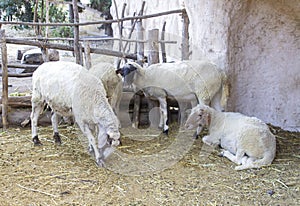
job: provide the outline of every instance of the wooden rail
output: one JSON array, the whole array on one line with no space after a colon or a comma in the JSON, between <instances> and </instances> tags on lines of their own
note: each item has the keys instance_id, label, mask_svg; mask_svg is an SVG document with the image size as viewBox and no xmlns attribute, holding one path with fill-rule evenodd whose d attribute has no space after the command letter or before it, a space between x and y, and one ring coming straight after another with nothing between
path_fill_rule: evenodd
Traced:
<instances>
[{"instance_id":1,"label":"wooden rail","mask_svg":"<svg viewBox=\"0 0 300 206\"><path fill-rule=\"evenodd\" d=\"M121 18L116 19L87 22L78 22L78 9L76 5L78 5L78 0L74 0L67 3L73 7L74 19L74 23L49 23L48 19L46 23L34 22L22 22L12 21L10 22L0 21L0 28L2 24L5 25L24 25L36 27L72 26L74 31L74 38L52 38L38 37L12 38L5 38L5 31L0 29L0 38L2 61L2 93L1 104L2 102L2 125L5 130L8 126L7 116L8 114L8 105L13 106L22 105L26 107L29 106L29 97L8 97L8 77L27 77L32 75L32 73L20 74L9 74L7 67L20 68L24 68L20 65L8 65L7 58L6 44L12 44L29 45L39 47L47 54L47 49L54 49L70 51L74 51L76 59L76 63L82 63L82 54L84 51L87 56L90 53L102 54L122 58L138 60L142 63L145 61L142 50L145 43L149 43L149 40L144 40L141 36L136 40L130 39L135 26L137 26L140 30L142 26L141 24L143 19L151 18L173 14L182 14L183 20L182 59L188 59L189 55L189 50L188 43L189 39L188 32L188 27L189 21L185 9L179 9L152 14L144 15L143 12L145 5L145 1L143 1L142 8L137 16L128 17L124 17L124 13L126 5L124 3ZM82 26L102 24L111 24L114 23L118 23L120 31L119 30L120 38L79 38L79 27ZM107 49L97 48L90 48L88 41L109 41L107 40L126 42L125 46L120 44L120 51L115 51ZM155 45L152 52L156 57L153 63L157 61L158 48L157 45L160 44L164 47L164 44L177 44L177 41L168 41L164 40L164 36L162 36L161 40L156 39L151 45ZM124 21L132 21L132 26L130 34L127 38L123 38L122 29L124 29L123 24ZM126 53L126 48L129 42L133 42L139 45L140 50L133 54L129 52L129 48ZM73 46L54 43L49 43L49 41L64 41L73 42ZM163 54L163 61L166 62L166 55L164 50L162 50ZM84 42L85 48L83 48L79 42ZM152 62L152 57L148 57ZM135 122L136 126L139 123ZM33 66L32 69L36 69Z\"/></svg>"},{"instance_id":2,"label":"wooden rail","mask_svg":"<svg viewBox=\"0 0 300 206\"><path fill-rule=\"evenodd\" d=\"M174 10L162 12L154 14L145 15L132 17L126 17L115 20L105 20L88 22L76 23L41 23L35 22L37 23L29 22L22 22L14 21L8 22L4 21L0 21L0 26L1 24L18 25L37 26L83 26L101 24L107 24L116 23L122 21L126 21L140 19L146 19L155 17L168 15L173 14L177 14L181 13L185 11L185 9L176 9L178 10Z\"/></svg>"}]
</instances>

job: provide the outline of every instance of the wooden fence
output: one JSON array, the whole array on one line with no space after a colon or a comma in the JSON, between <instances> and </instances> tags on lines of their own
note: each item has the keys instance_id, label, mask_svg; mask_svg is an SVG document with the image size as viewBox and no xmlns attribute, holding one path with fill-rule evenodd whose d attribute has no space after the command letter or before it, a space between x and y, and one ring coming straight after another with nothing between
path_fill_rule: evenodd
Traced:
<instances>
[{"instance_id":1,"label":"wooden fence","mask_svg":"<svg viewBox=\"0 0 300 206\"><path fill-rule=\"evenodd\" d=\"M161 34L161 38L159 41L159 33L157 29L151 30L149 32L149 39L144 41L143 32L140 32L142 27L142 20L162 16L173 14L181 14L183 19L183 29L181 46L182 59L188 59L189 55L189 36L188 29L189 21L185 9L180 9L153 14L143 15L145 3L144 1L138 16L124 17L126 5L124 3L122 10L120 19L118 13L116 19L79 23L77 0L73 0L74 23L50 23L46 19L46 23L30 22L8 22L0 21L0 42L2 58L1 68L2 66L2 97L1 101L2 105L2 122L4 131L8 126L8 105L14 105L8 97L8 77L18 77L29 76L32 74L8 74L8 67L27 67L21 65L9 64L7 60L7 49L6 44L13 44L28 45L40 47L42 51L46 51L45 58L47 61L47 49L54 49L70 51L74 52L76 63L83 64L82 53L85 53L85 61L88 68L91 66L90 61L90 53L100 54L135 60L142 64L144 61L148 61L148 64L158 63L158 45L161 45L161 52L163 56L163 60L165 63L166 59L165 44L178 43L175 41L165 41L164 32L165 34L165 22ZM54 38L42 37L20 38L6 38L5 30L1 30L1 24L16 25L24 25L36 27L61 26L72 26L74 31L74 38ZM87 25L109 24L111 23L117 23L119 30L119 38L90 38L80 39L79 34L79 27ZM102 41L107 40L119 41L119 51L99 48L91 48L89 42L92 41ZM132 26L129 34L127 38L123 35L123 21L132 21ZM126 51L127 47L130 42L133 42L137 44L137 49L136 53L129 53ZM148 43L151 49L148 58L144 56L144 43ZM74 45L66 45L55 43L49 43L53 41L65 41L72 42ZM131 39L134 30L137 30L137 39ZM134 116L136 126L138 123L138 112ZM136 95L136 105L139 105L139 97ZM22 105L24 105L24 101L21 99ZM137 112L139 108L133 109ZM25 101L29 101L27 96Z\"/></svg>"}]
</instances>

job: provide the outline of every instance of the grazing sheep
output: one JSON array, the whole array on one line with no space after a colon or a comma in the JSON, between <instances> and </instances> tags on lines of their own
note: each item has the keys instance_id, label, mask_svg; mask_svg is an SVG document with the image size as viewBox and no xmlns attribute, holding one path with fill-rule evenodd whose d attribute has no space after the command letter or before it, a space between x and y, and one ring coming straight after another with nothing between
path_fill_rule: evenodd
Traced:
<instances>
[{"instance_id":1,"label":"grazing sheep","mask_svg":"<svg viewBox=\"0 0 300 206\"><path fill-rule=\"evenodd\" d=\"M146 97L153 97L157 98L160 104L160 109L161 113L159 126L163 128L164 133L168 133L167 102L166 98L169 96L173 96L178 102L183 99L192 101L192 106L196 106L197 103L201 103L211 105L218 110L222 111L226 104L228 93L228 87L225 73L214 64L206 60L198 60L196 61L183 61L172 63L166 63L154 64L145 69L142 68L139 64L132 62L125 64L125 66L117 71L124 77L125 84L134 86L135 91L142 90ZM198 128L196 136L201 132L202 128Z\"/></svg>"},{"instance_id":2,"label":"grazing sheep","mask_svg":"<svg viewBox=\"0 0 300 206\"><path fill-rule=\"evenodd\" d=\"M69 117L73 116L72 109L72 95L74 91L74 82L79 78L79 74L84 68L77 64L70 62L57 61L59 62L48 62L44 63L37 68L33 74L32 79L33 90L32 91L32 108L31 119L32 133L33 141L35 145L40 145L41 143L38 137L38 129L37 125L39 116L43 109L46 102L52 109L52 113L51 120L54 132L54 138L56 143L60 144L61 142L58 131L58 118L57 113L65 117Z\"/></svg>"},{"instance_id":3,"label":"grazing sheep","mask_svg":"<svg viewBox=\"0 0 300 206\"><path fill-rule=\"evenodd\" d=\"M106 97L106 92L104 87L101 81L92 74L83 70L82 70L75 84L74 88L76 92L72 95L72 106L73 112L75 119L81 130L87 137L89 141L90 148L95 154L96 161L99 166L104 166L104 160L112 151L110 146L117 146L120 144L119 121L115 114ZM98 131L98 146L96 146L96 142L93 135L92 131Z\"/></svg>"},{"instance_id":4,"label":"grazing sheep","mask_svg":"<svg viewBox=\"0 0 300 206\"><path fill-rule=\"evenodd\" d=\"M122 96L122 92L123 88L122 83L122 78L117 74L115 69L113 65L109 63L98 63L89 69L89 70L95 77L100 78L102 82L106 91L108 100L114 111L117 116L119 112L119 107Z\"/></svg>"},{"instance_id":5,"label":"grazing sheep","mask_svg":"<svg viewBox=\"0 0 300 206\"><path fill-rule=\"evenodd\" d=\"M198 126L198 125L207 127L209 131L209 135L203 137L203 142L214 147L220 145L223 149L221 155L226 157L230 160L239 165L235 167L236 170L240 170L252 168L258 168L262 166L271 164L275 156L276 150L276 141L274 136L270 131L267 125L260 120L254 117L248 117L239 113L227 112L219 112L208 106L200 104L193 108L186 122L185 127L188 129L192 129Z\"/></svg>"},{"instance_id":6,"label":"grazing sheep","mask_svg":"<svg viewBox=\"0 0 300 206\"><path fill-rule=\"evenodd\" d=\"M103 165L103 159L108 156L110 147L105 151L104 151L109 145L106 140L112 140L110 145L118 145L120 135L118 131L119 122L107 100L105 90L101 81L97 79L94 75L80 65L70 62L60 62L48 62L41 65L33 74L32 109L31 117L32 129L32 137L35 145L40 145L41 143L38 137L38 129L37 125L39 115L43 109L45 102L51 107L53 114L51 118L54 131L54 138L56 143L61 143L58 131L57 120L57 114L66 117L74 116L77 123L84 134L88 137L90 149L94 151L96 160L99 165ZM98 150L95 144L95 140L92 133L98 130Z\"/></svg>"}]
</instances>

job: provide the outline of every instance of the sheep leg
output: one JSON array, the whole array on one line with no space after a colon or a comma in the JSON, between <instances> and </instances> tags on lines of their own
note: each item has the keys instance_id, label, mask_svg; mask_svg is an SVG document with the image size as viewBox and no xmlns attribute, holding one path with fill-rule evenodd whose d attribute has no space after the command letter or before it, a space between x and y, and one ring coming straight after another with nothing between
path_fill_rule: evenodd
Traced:
<instances>
[{"instance_id":1,"label":"sheep leg","mask_svg":"<svg viewBox=\"0 0 300 206\"><path fill-rule=\"evenodd\" d=\"M241 164L247 160L244 158L248 158L245 156L245 152L242 150L237 150L237 151L236 155L232 154L230 151L226 150L222 150L221 155L227 158L233 162L240 165Z\"/></svg>"},{"instance_id":2,"label":"sheep leg","mask_svg":"<svg viewBox=\"0 0 300 206\"><path fill-rule=\"evenodd\" d=\"M235 167L235 170L241 170L253 168L257 168L262 165L255 165L254 162L253 158L247 157L249 156L243 156L241 162L242 162L241 165Z\"/></svg>"},{"instance_id":3,"label":"sheep leg","mask_svg":"<svg viewBox=\"0 0 300 206\"><path fill-rule=\"evenodd\" d=\"M160 97L158 97L158 98L160 105L161 114L160 121L160 126L162 122L163 124L163 133L168 134L169 127L168 126L168 122L167 105L166 98Z\"/></svg>"},{"instance_id":4,"label":"sheep leg","mask_svg":"<svg viewBox=\"0 0 300 206\"><path fill-rule=\"evenodd\" d=\"M53 129L53 136L55 143L59 145L61 144L61 140L58 130L58 117L56 113L57 112L52 111L51 121Z\"/></svg>"},{"instance_id":5,"label":"sheep leg","mask_svg":"<svg viewBox=\"0 0 300 206\"><path fill-rule=\"evenodd\" d=\"M187 112L186 112L188 107L188 103L186 102L182 102L178 101L179 107L179 118L180 116L179 122L181 127L183 126L187 119Z\"/></svg>"},{"instance_id":6,"label":"sheep leg","mask_svg":"<svg viewBox=\"0 0 300 206\"><path fill-rule=\"evenodd\" d=\"M95 155L96 162L98 166L104 166L102 162L98 160L101 160L101 157L98 149L96 145L96 141L90 129L87 124L82 123L77 125L81 126L80 127L85 136L88 138L89 144L90 149L93 149L93 151Z\"/></svg>"},{"instance_id":7,"label":"sheep leg","mask_svg":"<svg viewBox=\"0 0 300 206\"><path fill-rule=\"evenodd\" d=\"M215 147L219 145L220 143L219 139L216 139L211 136L207 135L203 137L202 140L204 143L210 146L211 146Z\"/></svg>"},{"instance_id":8,"label":"sheep leg","mask_svg":"<svg viewBox=\"0 0 300 206\"><path fill-rule=\"evenodd\" d=\"M40 101L37 102L33 101L32 102L32 106L31 119L32 137L33 142L35 146L42 145L42 144L38 137L38 122L39 116L43 109L44 103Z\"/></svg>"}]
</instances>

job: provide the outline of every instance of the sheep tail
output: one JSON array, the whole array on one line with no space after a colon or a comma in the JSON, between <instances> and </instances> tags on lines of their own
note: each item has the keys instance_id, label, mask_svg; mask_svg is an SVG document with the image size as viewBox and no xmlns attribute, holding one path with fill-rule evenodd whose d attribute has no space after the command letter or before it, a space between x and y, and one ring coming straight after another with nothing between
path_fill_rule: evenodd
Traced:
<instances>
[{"instance_id":1,"label":"sheep tail","mask_svg":"<svg viewBox=\"0 0 300 206\"><path fill-rule=\"evenodd\" d=\"M227 105L227 101L229 97L230 93L230 86L228 78L224 70L222 70L222 92L221 103L222 109L223 107L226 112Z\"/></svg>"}]
</instances>

